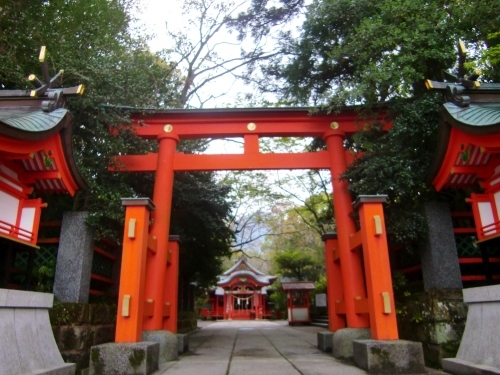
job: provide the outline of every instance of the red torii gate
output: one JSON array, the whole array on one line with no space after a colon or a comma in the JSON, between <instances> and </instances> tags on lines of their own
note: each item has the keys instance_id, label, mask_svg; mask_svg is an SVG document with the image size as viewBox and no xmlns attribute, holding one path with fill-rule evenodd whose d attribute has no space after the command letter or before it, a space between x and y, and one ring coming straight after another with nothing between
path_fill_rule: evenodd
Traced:
<instances>
[{"instance_id":1,"label":"red torii gate","mask_svg":"<svg viewBox=\"0 0 500 375\"><path fill-rule=\"evenodd\" d=\"M344 327L357 328L371 327L372 339L394 340L398 337L382 205L382 200L371 197L358 199L361 227L358 232L351 216L353 209L351 197L347 190L347 182L338 179L352 160L352 156L344 147L345 138L357 132L364 122L354 110L346 110L339 114L310 115L307 109L258 108L250 109L174 110L135 113L131 115L133 129L142 138L158 141L158 154L117 156L117 162L124 166L123 171L138 172L156 172L152 206L149 202L126 202L127 207L122 270L119 297L121 302L118 310L116 342L140 342L142 330L166 330L176 332L177 289L165 282L166 278L173 278L166 266L169 253L169 234L174 172L189 171L305 169L330 169L332 176L334 207L337 229L337 239L326 238L326 250L330 330L335 331ZM187 154L175 151L180 139L219 138L240 137L244 139L244 154L217 155ZM258 139L262 137L322 137L327 145L327 151L296 153L260 153ZM150 210L153 221L148 229ZM176 270L177 264L170 268Z\"/></svg>"}]
</instances>

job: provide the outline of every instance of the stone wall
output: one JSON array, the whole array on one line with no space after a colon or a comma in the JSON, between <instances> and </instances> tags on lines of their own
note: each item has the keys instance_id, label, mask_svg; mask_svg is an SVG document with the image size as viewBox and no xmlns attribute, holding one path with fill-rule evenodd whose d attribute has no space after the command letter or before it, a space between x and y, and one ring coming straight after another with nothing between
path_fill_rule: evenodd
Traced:
<instances>
[{"instance_id":1,"label":"stone wall","mask_svg":"<svg viewBox=\"0 0 500 375\"><path fill-rule=\"evenodd\" d=\"M52 327L55 339L58 347L64 360L68 362L76 363L77 375L80 371L89 367L90 349L93 346L114 341L116 320L116 305L110 304L93 304L71 303L55 303L53 308L49 312Z\"/></svg>"},{"instance_id":2,"label":"stone wall","mask_svg":"<svg viewBox=\"0 0 500 375\"><path fill-rule=\"evenodd\" d=\"M465 326L467 315L467 307L462 298L462 290L432 290L413 294L405 298L397 298L396 303L400 339L422 342L426 366L441 368L443 358L455 357Z\"/></svg>"}]
</instances>

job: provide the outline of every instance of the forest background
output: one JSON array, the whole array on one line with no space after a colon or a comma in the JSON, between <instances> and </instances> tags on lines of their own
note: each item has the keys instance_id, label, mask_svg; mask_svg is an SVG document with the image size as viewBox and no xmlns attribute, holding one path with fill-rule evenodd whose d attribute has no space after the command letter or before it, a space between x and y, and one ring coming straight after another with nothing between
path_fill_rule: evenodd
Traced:
<instances>
[{"instance_id":1,"label":"forest background","mask_svg":"<svg viewBox=\"0 0 500 375\"><path fill-rule=\"evenodd\" d=\"M314 0L244 1L194 0L182 1L186 28L177 31L166 26L164 37L170 47L152 51L148 43L153 37L139 20L140 0L0 0L0 89L31 88L26 76L40 71L36 57L41 45L47 45L51 74L64 69L64 86L86 85L85 95L68 103L74 118L74 150L80 171L91 188L75 197L43 197L49 204L43 219L60 218L63 210L89 210L89 223L101 235L121 240L123 220L122 197L152 196L154 174L110 173L107 168L114 155L126 153L138 154L155 151L157 144L144 141L122 128L112 136L107 129L127 123L127 108L200 108L225 94L207 88L225 78L248 86L237 98L222 98L225 107L301 106L311 108L311 116L317 111L337 112L346 106L356 106L368 124L344 145L354 151L364 151L343 177L348 180L353 199L359 194L388 194L386 213L390 248L413 254L424 234L418 207L427 200L445 200L453 206L464 205L460 191L436 193L425 179L434 151L441 97L425 90L424 79L442 80L444 70L459 78L476 72L480 81L498 81L500 56L500 0L467 1L451 0ZM181 235L181 282L209 286L226 265L223 261L242 252L259 260L268 272L298 279L309 279L325 286L321 234L335 230L330 175L319 170L293 174L249 172L221 173L179 173L175 178L171 233ZM260 148L272 152L322 149L326 147L320 139L264 139ZM388 133L381 133L379 124L370 120L381 104L391 112L393 127ZM178 150L198 154L211 149L212 140L181 142ZM467 57L459 55L456 45L461 38L470 52ZM242 146L239 139L227 140L232 152Z\"/></svg>"}]
</instances>

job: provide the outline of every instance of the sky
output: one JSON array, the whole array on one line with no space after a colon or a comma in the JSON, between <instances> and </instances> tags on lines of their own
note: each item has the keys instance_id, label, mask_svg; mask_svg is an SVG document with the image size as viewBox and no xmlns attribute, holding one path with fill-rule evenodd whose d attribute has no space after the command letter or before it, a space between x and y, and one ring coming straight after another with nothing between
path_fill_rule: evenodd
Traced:
<instances>
[{"instance_id":1,"label":"sky","mask_svg":"<svg viewBox=\"0 0 500 375\"><path fill-rule=\"evenodd\" d=\"M172 42L166 35L166 24L169 30L174 31L182 30L187 24L187 16L182 14L182 0L141 0L141 12L138 16L148 32L156 36L149 44L152 51L156 51L173 46ZM239 93L252 91L252 89L240 82L234 80L231 76L227 75L218 79L205 88L201 95L206 97L210 94L217 96L226 92L227 94L217 99L211 100L203 105L204 108L209 108L235 106L235 102ZM232 47L225 44L224 49L220 50L220 54L224 57L228 58L239 56L240 46ZM219 41L229 41L235 38L227 33L222 33ZM199 103L193 101L188 104L195 107L199 107ZM192 39L196 41L196 34L192 34Z\"/></svg>"}]
</instances>

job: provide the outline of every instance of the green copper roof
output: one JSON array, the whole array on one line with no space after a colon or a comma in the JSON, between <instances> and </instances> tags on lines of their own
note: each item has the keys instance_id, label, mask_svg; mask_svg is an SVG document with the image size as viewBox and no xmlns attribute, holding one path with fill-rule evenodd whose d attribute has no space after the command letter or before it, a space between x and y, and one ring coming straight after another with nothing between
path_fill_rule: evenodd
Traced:
<instances>
[{"instance_id":1,"label":"green copper roof","mask_svg":"<svg viewBox=\"0 0 500 375\"><path fill-rule=\"evenodd\" d=\"M479 105L471 104L466 107L461 107L449 102L444 104L444 107L451 116L457 121L463 124L472 126L483 127L500 124L500 103L484 104Z\"/></svg>"},{"instance_id":2,"label":"green copper roof","mask_svg":"<svg viewBox=\"0 0 500 375\"><path fill-rule=\"evenodd\" d=\"M67 113L67 109L61 108L57 109L51 112L44 112L39 107L35 109L32 107L3 107L0 112L0 122L11 127L22 131L31 132L44 132L52 129L59 124Z\"/></svg>"}]
</instances>

